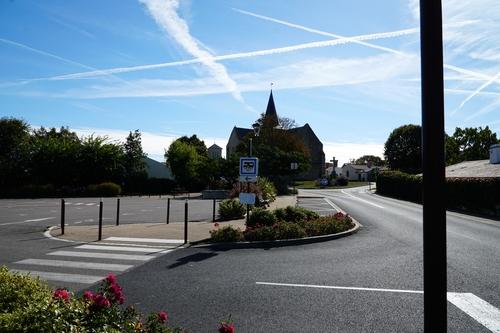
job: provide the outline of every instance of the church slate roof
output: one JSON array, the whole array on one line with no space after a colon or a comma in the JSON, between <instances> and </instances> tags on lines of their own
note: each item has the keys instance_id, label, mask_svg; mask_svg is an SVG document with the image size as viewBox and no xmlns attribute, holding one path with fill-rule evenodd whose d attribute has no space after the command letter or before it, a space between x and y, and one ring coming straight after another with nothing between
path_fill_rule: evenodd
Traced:
<instances>
[{"instance_id":1,"label":"church slate roof","mask_svg":"<svg viewBox=\"0 0 500 333\"><path fill-rule=\"evenodd\" d=\"M275 127L279 125L278 116L276 110L272 92L272 90L271 90L266 110L265 117L266 125L270 126L271 127Z\"/></svg>"},{"instance_id":2,"label":"church slate roof","mask_svg":"<svg viewBox=\"0 0 500 333\"><path fill-rule=\"evenodd\" d=\"M233 132L234 130L237 136L240 140L244 138L247 134L252 133L253 133L253 129L244 128L234 127Z\"/></svg>"}]
</instances>

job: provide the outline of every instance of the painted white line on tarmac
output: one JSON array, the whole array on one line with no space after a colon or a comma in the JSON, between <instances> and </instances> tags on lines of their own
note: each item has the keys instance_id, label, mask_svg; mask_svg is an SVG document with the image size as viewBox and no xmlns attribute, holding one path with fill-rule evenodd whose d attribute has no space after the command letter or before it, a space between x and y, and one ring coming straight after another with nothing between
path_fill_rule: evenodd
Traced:
<instances>
[{"instance_id":1,"label":"painted white line on tarmac","mask_svg":"<svg viewBox=\"0 0 500 333\"><path fill-rule=\"evenodd\" d=\"M44 280L64 282L78 283L85 284L92 284L101 280L105 277L103 276L82 275L78 274L59 273L39 271L15 270L11 270L23 274L28 274L32 276L37 276Z\"/></svg>"},{"instance_id":2,"label":"painted white line on tarmac","mask_svg":"<svg viewBox=\"0 0 500 333\"><path fill-rule=\"evenodd\" d=\"M482 299L471 293L461 293L447 292L447 300L461 310L488 329L495 333L500 333L500 310ZM373 288L353 287L318 285L281 283L265 282L256 282L257 285L283 286L288 287L315 288L326 289L349 290L363 291L386 292L400 293L423 294L424 292L420 290L407 290L393 289Z\"/></svg>"},{"instance_id":3,"label":"painted white line on tarmac","mask_svg":"<svg viewBox=\"0 0 500 333\"><path fill-rule=\"evenodd\" d=\"M265 282L256 282L256 284L261 285L283 286L290 287L314 288L330 289L349 290L368 291L385 292L408 293L419 294L423 294L423 291L415 290L410 290L390 289L372 288L354 287L334 286L320 285L298 284L279 283Z\"/></svg>"},{"instance_id":4,"label":"painted white line on tarmac","mask_svg":"<svg viewBox=\"0 0 500 333\"><path fill-rule=\"evenodd\" d=\"M104 240L112 241L133 242L155 243L170 244L183 244L184 242L183 240L171 239L164 239L146 238L142 238L122 237L109 237Z\"/></svg>"},{"instance_id":5,"label":"painted white line on tarmac","mask_svg":"<svg viewBox=\"0 0 500 333\"><path fill-rule=\"evenodd\" d=\"M130 247L115 246L87 245L81 245L74 248L81 249L99 250L110 251L114 251L135 252L142 252L147 253L160 252L166 250L162 248L160 248Z\"/></svg>"},{"instance_id":6,"label":"painted white line on tarmac","mask_svg":"<svg viewBox=\"0 0 500 333\"><path fill-rule=\"evenodd\" d=\"M32 219L16 222L9 222L0 224L0 226L9 225L17 224L21 224L33 222L36 222L48 220L54 219L57 217L45 217L47 218Z\"/></svg>"},{"instance_id":7,"label":"painted white line on tarmac","mask_svg":"<svg viewBox=\"0 0 500 333\"><path fill-rule=\"evenodd\" d=\"M374 203L368 201L355 196L343 190L341 190L341 192L353 198L366 203L379 208L384 209L384 207Z\"/></svg>"},{"instance_id":8,"label":"painted white line on tarmac","mask_svg":"<svg viewBox=\"0 0 500 333\"><path fill-rule=\"evenodd\" d=\"M38 265L56 267L80 268L85 269L97 270L120 271L124 271L133 267L133 265L113 264L104 263L88 262L71 261L59 260L35 259L26 259L18 261L13 264L33 265Z\"/></svg>"},{"instance_id":9,"label":"painted white line on tarmac","mask_svg":"<svg viewBox=\"0 0 500 333\"><path fill-rule=\"evenodd\" d=\"M447 296L448 301L470 316L478 322L493 332L500 333L500 310L490 304L482 299L471 293L453 293L449 292Z\"/></svg>"},{"instance_id":10,"label":"painted white line on tarmac","mask_svg":"<svg viewBox=\"0 0 500 333\"><path fill-rule=\"evenodd\" d=\"M339 212L340 212L345 215L346 215L346 212L339 207L330 200L328 198L324 198L325 201L336 210Z\"/></svg>"},{"instance_id":11,"label":"painted white line on tarmac","mask_svg":"<svg viewBox=\"0 0 500 333\"><path fill-rule=\"evenodd\" d=\"M144 261L148 261L156 257L155 256L149 255L141 255L119 254L110 253L92 252L65 251L57 251L46 254L48 255L73 257L88 258L110 259L119 260Z\"/></svg>"}]
</instances>

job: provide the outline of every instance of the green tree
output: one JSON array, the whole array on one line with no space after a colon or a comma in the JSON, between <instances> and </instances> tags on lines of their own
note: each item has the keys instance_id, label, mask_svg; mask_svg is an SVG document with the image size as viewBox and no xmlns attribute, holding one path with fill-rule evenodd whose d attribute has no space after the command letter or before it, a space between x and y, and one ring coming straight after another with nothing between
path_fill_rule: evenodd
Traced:
<instances>
[{"instance_id":1,"label":"green tree","mask_svg":"<svg viewBox=\"0 0 500 333\"><path fill-rule=\"evenodd\" d=\"M385 143L385 148L384 152L385 158L389 167L394 170L399 170L408 173L421 173L421 126L409 124L401 126L393 130Z\"/></svg>"},{"instance_id":2,"label":"green tree","mask_svg":"<svg viewBox=\"0 0 500 333\"><path fill-rule=\"evenodd\" d=\"M123 146L124 154L124 161L125 177L128 181L133 178L146 178L146 164L144 160L147 155L144 152L142 148L141 135L138 129L133 132L130 132L126 139L126 141Z\"/></svg>"},{"instance_id":3,"label":"green tree","mask_svg":"<svg viewBox=\"0 0 500 333\"><path fill-rule=\"evenodd\" d=\"M12 118L0 118L0 187L9 187L22 184L28 176L27 164L29 149L29 125L23 120Z\"/></svg>"},{"instance_id":4,"label":"green tree","mask_svg":"<svg viewBox=\"0 0 500 333\"><path fill-rule=\"evenodd\" d=\"M189 190L195 190L203 187L203 183L200 178L200 170L203 165L203 157L198 154L196 147L177 138L169 147L165 155L166 161L172 172L177 183L182 187Z\"/></svg>"},{"instance_id":5,"label":"green tree","mask_svg":"<svg viewBox=\"0 0 500 333\"><path fill-rule=\"evenodd\" d=\"M370 155L364 155L354 161L354 164L360 165L364 165L368 163L370 163L375 166L383 166L385 162L383 159L378 156Z\"/></svg>"},{"instance_id":6,"label":"green tree","mask_svg":"<svg viewBox=\"0 0 500 333\"><path fill-rule=\"evenodd\" d=\"M79 179L81 170L78 163L81 145L81 142L76 133L72 132L67 128L61 127L59 131L55 128L47 129L43 127L33 131L30 142L30 162L29 166L32 184L52 184L57 186L66 185L73 185L77 184Z\"/></svg>"},{"instance_id":7,"label":"green tree","mask_svg":"<svg viewBox=\"0 0 500 333\"><path fill-rule=\"evenodd\" d=\"M208 153L207 148L203 140L200 140L195 134L190 137L184 136L180 137L178 140L187 144L194 147L199 155L201 156L208 157Z\"/></svg>"},{"instance_id":8,"label":"green tree","mask_svg":"<svg viewBox=\"0 0 500 333\"><path fill-rule=\"evenodd\" d=\"M278 123L279 123L278 127L281 129L285 129L285 130L294 128L298 127L298 125L295 120L290 118L284 117L279 117L278 115ZM256 124L257 124L262 127L268 127L265 120L265 113L261 113L259 118L256 120Z\"/></svg>"},{"instance_id":9,"label":"green tree","mask_svg":"<svg viewBox=\"0 0 500 333\"><path fill-rule=\"evenodd\" d=\"M490 146L499 142L496 133L493 133L487 125L484 129L482 127L476 128L466 128L462 129L457 127L453 135L446 138L446 156L447 164L455 164L464 161L487 159L489 158L489 150Z\"/></svg>"}]
</instances>

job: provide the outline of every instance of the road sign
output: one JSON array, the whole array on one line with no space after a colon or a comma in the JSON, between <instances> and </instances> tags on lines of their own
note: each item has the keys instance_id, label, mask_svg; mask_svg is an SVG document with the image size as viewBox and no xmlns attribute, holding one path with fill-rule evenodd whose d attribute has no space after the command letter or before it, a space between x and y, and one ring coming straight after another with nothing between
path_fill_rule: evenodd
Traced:
<instances>
[{"instance_id":1,"label":"road sign","mask_svg":"<svg viewBox=\"0 0 500 333\"><path fill-rule=\"evenodd\" d=\"M255 193L245 193L243 192L239 194L239 199L240 203L245 204L253 205L255 204L255 200L256 198Z\"/></svg>"},{"instance_id":2,"label":"road sign","mask_svg":"<svg viewBox=\"0 0 500 333\"><path fill-rule=\"evenodd\" d=\"M259 177L255 176L240 176L240 179L239 177L240 182L257 182L257 178Z\"/></svg>"},{"instance_id":3,"label":"road sign","mask_svg":"<svg viewBox=\"0 0 500 333\"><path fill-rule=\"evenodd\" d=\"M328 183L328 179L324 178L323 177L320 181L320 185L323 186L327 186L329 182Z\"/></svg>"},{"instance_id":4,"label":"road sign","mask_svg":"<svg viewBox=\"0 0 500 333\"><path fill-rule=\"evenodd\" d=\"M296 162L291 162L290 167L291 170L297 170L298 168L298 163Z\"/></svg>"},{"instance_id":5,"label":"road sign","mask_svg":"<svg viewBox=\"0 0 500 333\"><path fill-rule=\"evenodd\" d=\"M258 174L258 158L254 157L241 157L240 160L240 176L247 176L251 177L252 176L256 177Z\"/></svg>"}]
</instances>

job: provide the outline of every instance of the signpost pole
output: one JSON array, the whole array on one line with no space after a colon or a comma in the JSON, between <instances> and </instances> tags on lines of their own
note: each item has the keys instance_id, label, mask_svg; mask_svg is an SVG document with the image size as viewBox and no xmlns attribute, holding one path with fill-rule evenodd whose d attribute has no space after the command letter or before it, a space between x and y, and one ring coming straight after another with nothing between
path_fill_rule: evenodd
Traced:
<instances>
[{"instance_id":1,"label":"signpost pole","mask_svg":"<svg viewBox=\"0 0 500 333\"><path fill-rule=\"evenodd\" d=\"M447 274L446 229L445 190L445 164L444 151L445 151L443 64L442 15L441 0L420 0L420 16L422 111L422 158L423 180L423 264L424 314L424 332L447 332Z\"/></svg>"},{"instance_id":2,"label":"signpost pole","mask_svg":"<svg viewBox=\"0 0 500 333\"><path fill-rule=\"evenodd\" d=\"M248 157L251 157L252 155L252 138L249 138L249 146ZM249 204L247 203L246 207L247 209L246 222L248 223L249 220L250 208ZM250 193L250 182L247 181L247 193Z\"/></svg>"}]
</instances>

